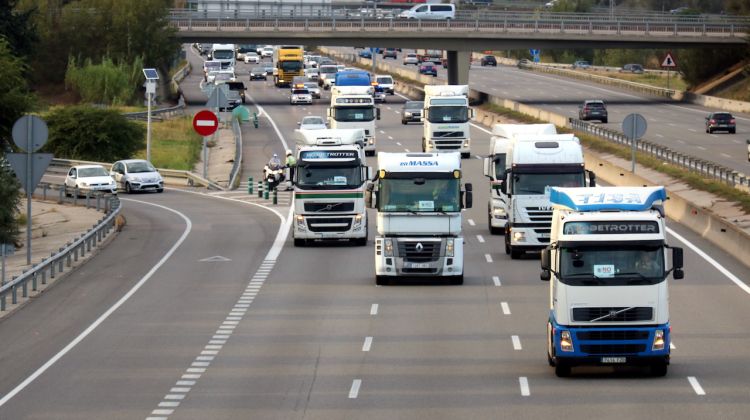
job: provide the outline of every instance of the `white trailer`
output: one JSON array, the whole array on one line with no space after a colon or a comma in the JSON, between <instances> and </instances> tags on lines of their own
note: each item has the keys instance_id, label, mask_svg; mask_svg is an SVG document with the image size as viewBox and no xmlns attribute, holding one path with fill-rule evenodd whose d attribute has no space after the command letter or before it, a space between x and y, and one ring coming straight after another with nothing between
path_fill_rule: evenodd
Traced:
<instances>
[{"instance_id":1,"label":"white trailer","mask_svg":"<svg viewBox=\"0 0 750 420\"><path fill-rule=\"evenodd\" d=\"M554 207L550 245L541 253L541 280L550 282L549 319L547 326L547 354L549 363L561 377L570 375L572 367L582 365L647 365L654 376L665 376L670 359L671 333L667 276L671 273L674 279L683 279L683 249L668 246L663 202L668 198L663 187L598 187L594 188L551 188L550 199ZM667 249L671 249L672 269L667 269Z\"/></svg>"},{"instance_id":2,"label":"white trailer","mask_svg":"<svg viewBox=\"0 0 750 420\"><path fill-rule=\"evenodd\" d=\"M470 156L470 121L474 114L474 110L469 107L468 93L469 89L467 85L424 85L424 109L422 119L424 123L423 129L422 146L423 152L459 152L464 159Z\"/></svg>"}]
</instances>

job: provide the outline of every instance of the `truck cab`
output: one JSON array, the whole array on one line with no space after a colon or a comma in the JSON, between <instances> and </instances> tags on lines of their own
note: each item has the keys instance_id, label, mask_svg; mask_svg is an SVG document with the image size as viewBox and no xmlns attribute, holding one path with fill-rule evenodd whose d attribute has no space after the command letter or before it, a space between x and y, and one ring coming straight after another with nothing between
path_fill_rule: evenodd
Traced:
<instances>
[{"instance_id":1,"label":"truck cab","mask_svg":"<svg viewBox=\"0 0 750 420\"><path fill-rule=\"evenodd\" d=\"M469 90L467 85L424 85L425 94L422 121L424 121L422 143L422 151L427 153L440 152L459 152L463 158L468 158L470 154L470 120L474 115L473 109L469 108L468 94Z\"/></svg>"},{"instance_id":2,"label":"truck cab","mask_svg":"<svg viewBox=\"0 0 750 420\"><path fill-rule=\"evenodd\" d=\"M365 136L365 146L364 148L366 155L371 156L375 154L376 150L376 128L375 121L380 119L380 109L375 106L373 95L373 88L371 85L363 86L336 86L332 88L331 104L327 111L329 127L333 129L352 128L360 128L364 130Z\"/></svg>"}]
</instances>

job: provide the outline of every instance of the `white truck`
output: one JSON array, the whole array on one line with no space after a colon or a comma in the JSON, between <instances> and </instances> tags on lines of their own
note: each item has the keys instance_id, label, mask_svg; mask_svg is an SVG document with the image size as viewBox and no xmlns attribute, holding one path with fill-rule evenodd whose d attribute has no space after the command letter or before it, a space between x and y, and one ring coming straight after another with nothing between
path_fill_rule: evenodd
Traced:
<instances>
[{"instance_id":1,"label":"white truck","mask_svg":"<svg viewBox=\"0 0 750 420\"><path fill-rule=\"evenodd\" d=\"M490 197L488 203L488 222L491 233L505 233L505 253L518 260L526 251L539 251L549 244L552 209L549 200L549 188L554 186L577 187L595 186L595 174L585 170L582 148L578 139L572 134L557 134L553 124L520 125L512 124L497 124L493 129L490 154L484 161L484 175L490 178Z\"/></svg>"},{"instance_id":2,"label":"white truck","mask_svg":"<svg viewBox=\"0 0 750 420\"><path fill-rule=\"evenodd\" d=\"M468 95L469 91L468 85L424 85L424 109L422 119L424 123L422 142L422 152L461 152L461 157L466 158L470 156L470 120L474 115L474 110L469 107Z\"/></svg>"},{"instance_id":3,"label":"white truck","mask_svg":"<svg viewBox=\"0 0 750 420\"><path fill-rule=\"evenodd\" d=\"M368 221L364 198L364 190L372 173L366 165L363 149L365 138L363 129L321 129L319 130L296 130L297 164L293 180L294 190L294 212L293 237L295 246L303 246L315 240L338 240L347 239L360 246L366 245L368 236Z\"/></svg>"},{"instance_id":4,"label":"white truck","mask_svg":"<svg viewBox=\"0 0 750 420\"><path fill-rule=\"evenodd\" d=\"M389 153L379 152L378 157L378 171L376 183L369 186L365 198L369 208L377 208L377 235L375 239L375 260L376 284L380 285L402 278L444 278L452 284L463 284L463 262L462 209L472 207L472 186L468 182L461 191L461 159L459 153Z\"/></svg>"},{"instance_id":5,"label":"white truck","mask_svg":"<svg viewBox=\"0 0 750 420\"><path fill-rule=\"evenodd\" d=\"M236 65L236 48L235 44L213 44L211 52L211 60L221 62L221 70L234 70Z\"/></svg>"},{"instance_id":6,"label":"white truck","mask_svg":"<svg viewBox=\"0 0 750 420\"><path fill-rule=\"evenodd\" d=\"M548 363L555 368L556 376L569 376L572 367L582 365L647 365L654 376L665 376L670 359L671 334L667 277L671 274L675 280L684 278L682 248L668 246L663 202L668 198L663 187L597 187L593 188L551 188L550 199L554 207L551 243L541 254L541 280L550 282L549 319L547 326L547 349ZM671 249L672 269L667 269L667 249Z\"/></svg>"},{"instance_id":7,"label":"white truck","mask_svg":"<svg viewBox=\"0 0 750 420\"><path fill-rule=\"evenodd\" d=\"M374 106L373 86L334 86L331 90L332 94L331 99L331 104L327 111L328 122L331 129L354 128L360 128L364 130L366 140L364 149L367 156L374 156L376 149L376 133L375 120L380 120L380 109Z\"/></svg>"}]
</instances>

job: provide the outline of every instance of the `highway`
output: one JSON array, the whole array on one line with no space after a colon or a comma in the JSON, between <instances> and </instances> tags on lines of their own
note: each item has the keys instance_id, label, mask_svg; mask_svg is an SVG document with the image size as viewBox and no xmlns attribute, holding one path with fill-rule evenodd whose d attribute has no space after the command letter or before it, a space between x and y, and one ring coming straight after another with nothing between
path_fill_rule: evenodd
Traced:
<instances>
[{"instance_id":1,"label":"highway","mask_svg":"<svg viewBox=\"0 0 750 420\"><path fill-rule=\"evenodd\" d=\"M746 139L750 138L750 114L733 113L737 120L737 133L716 132L712 134L705 133L705 117L714 110L691 104L677 102L619 88L501 65L497 67L482 67L476 63L471 66L469 82L471 88L492 95L505 98L569 117L578 118L578 107L585 99L603 99L607 105L609 120L605 127L622 132L622 121L629 113L641 113L649 124L644 138L655 143L667 146L674 150L720 164L743 173L750 173L750 164L747 160L747 150ZM403 66L403 54L414 50L403 49L397 60L387 59L387 63L416 70L414 65ZM447 80L447 71L438 65L438 80ZM340 52L357 53L353 48L337 48ZM384 62L379 55L376 60Z\"/></svg>"},{"instance_id":2,"label":"highway","mask_svg":"<svg viewBox=\"0 0 750 420\"><path fill-rule=\"evenodd\" d=\"M750 278L750 270L677 224L668 224L687 244L671 235L670 244L685 247L686 279L671 282L671 304L674 345L672 364L666 378L652 378L642 370L578 369L571 378L557 378L545 360L545 326L548 308L548 284L539 280L539 261L534 255L512 261L503 251L501 237L490 235L486 225L487 180L482 176L480 159L464 159L465 181L475 185L474 208L465 212L464 224L466 277L464 286L447 286L436 283L375 287L372 246L351 247L344 244L294 248L281 219L288 220L287 207L262 208L241 192L204 194L171 189L162 194L123 196L128 227L89 263L0 325L0 361L0 419L240 419L447 419L634 418L697 419L744 418L750 410L747 320L750 316L750 296L716 266L743 282ZM271 152L284 149L270 121L288 142L302 115L324 115L329 93L312 106L289 106L287 89L275 89L270 82L248 82L249 94L263 109L261 128L245 136L249 158L243 177L255 172ZM419 151L422 125L401 126L399 110L403 98L390 95L378 123L379 151ZM490 136L481 126L472 129L474 153L485 153ZM104 319L100 318L121 299L126 299ZM65 350L81 332L88 334ZM712 264L694 251L691 246L706 254ZM214 257L232 261L200 261Z\"/></svg>"}]
</instances>

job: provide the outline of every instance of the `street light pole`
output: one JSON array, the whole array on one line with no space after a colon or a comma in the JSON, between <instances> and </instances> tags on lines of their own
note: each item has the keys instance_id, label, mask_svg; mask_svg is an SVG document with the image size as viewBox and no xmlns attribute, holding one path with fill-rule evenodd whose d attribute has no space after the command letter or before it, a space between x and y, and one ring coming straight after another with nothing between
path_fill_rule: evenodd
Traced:
<instances>
[{"instance_id":1,"label":"street light pole","mask_svg":"<svg viewBox=\"0 0 750 420\"><path fill-rule=\"evenodd\" d=\"M152 94L149 90L149 85L152 85L152 82L147 82L147 94L148 98L147 105L147 143L146 158L150 163L151 159L151 114Z\"/></svg>"}]
</instances>

